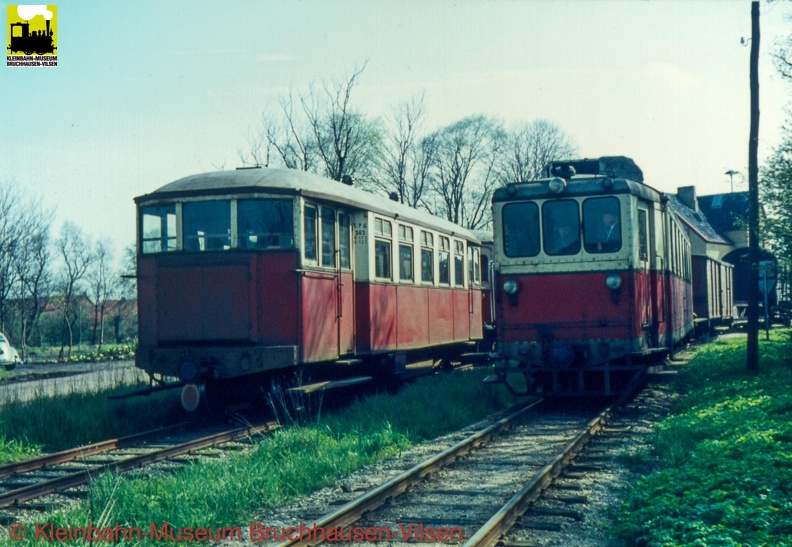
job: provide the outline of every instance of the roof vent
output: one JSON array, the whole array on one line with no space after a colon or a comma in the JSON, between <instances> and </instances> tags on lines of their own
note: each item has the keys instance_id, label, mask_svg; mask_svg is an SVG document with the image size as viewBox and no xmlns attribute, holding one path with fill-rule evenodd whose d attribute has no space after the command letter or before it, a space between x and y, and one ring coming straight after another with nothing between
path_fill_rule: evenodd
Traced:
<instances>
[{"instance_id":1,"label":"roof vent","mask_svg":"<svg viewBox=\"0 0 792 547\"><path fill-rule=\"evenodd\" d=\"M243 170L256 169L260 169L263 167L260 165L255 165L253 166L247 166L237 167L236 170Z\"/></svg>"},{"instance_id":2,"label":"roof vent","mask_svg":"<svg viewBox=\"0 0 792 547\"><path fill-rule=\"evenodd\" d=\"M353 179L351 175L345 174L341 176L341 180L340 181L344 184L351 186L353 185Z\"/></svg>"}]
</instances>

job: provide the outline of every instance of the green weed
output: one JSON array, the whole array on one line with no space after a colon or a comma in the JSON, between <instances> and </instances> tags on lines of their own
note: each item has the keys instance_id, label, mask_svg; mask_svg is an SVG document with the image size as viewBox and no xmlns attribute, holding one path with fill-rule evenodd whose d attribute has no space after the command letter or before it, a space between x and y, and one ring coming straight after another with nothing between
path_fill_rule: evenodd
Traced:
<instances>
[{"instance_id":1,"label":"green weed","mask_svg":"<svg viewBox=\"0 0 792 547\"><path fill-rule=\"evenodd\" d=\"M674 546L693 545L788 545L792 534L792 396L788 387L792 384L792 347L788 331L775 331L770 341L761 340L760 373L754 374L746 371L745 339L718 342L702 347L680 378L679 388L687 393L672 415L659 424L655 437L654 456L661 469L639 481L631 490L624 505L619 511L617 533L630 545Z\"/></svg>"},{"instance_id":2,"label":"green weed","mask_svg":"<svg viewBox=\"0 0 792 547\"><path fill-rule=\"evenodd\" d=\"M258 443L250 451L223 456L221 460L203 461L189 465L172 473L151 472L148 478L107 475L101 477L93 484L88 497L78 509L45 515L36 520L65 524L94 522L111 508L110 522L128 526L147 526L151 523L167 523L175 527L232 525L248 521L262 508L278 506L328 484L378 460L396 455L418 443L469 424L495 411L506 408L514 402L502 387L482 384L483 370L458 374L442 375L418 380L395 395L381 394L355 402L343 410L322 416L321 422L280 430Z\"/></svg>"}]
</instances>

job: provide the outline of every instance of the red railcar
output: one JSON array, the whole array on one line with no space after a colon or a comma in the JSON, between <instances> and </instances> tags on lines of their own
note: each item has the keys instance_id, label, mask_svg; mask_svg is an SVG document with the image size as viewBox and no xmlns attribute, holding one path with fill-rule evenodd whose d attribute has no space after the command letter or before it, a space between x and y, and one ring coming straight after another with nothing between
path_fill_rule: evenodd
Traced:
<instances>
[{"instance_id":1,"label":"red railcar","mask_svg":"<svg viewBox=\"0 0 792 547\"><path fill-rule=\"evenodd\" d=\"M459 354L472 342L482 339L482 312L480 244L473 234L457 225L346 184L299 171L280 169L246 169L208 173L180 179L136 200L138 212L139 345L136 364L159 382L181 379L185 408L194 408L208 387L222 392L279 371L307 367L329 378L361 365L375 371L398 373L414 361Z\"/></svg>"},{"instance_id":2,"label":"red railcar","mask_svg":"<svg viewBox=\"0 0 792 547\"><path fill-rule=\"evenodd\" d=\"M653 356L663 355L690 333L693 327L691 243L677 217L669 211L667 198L642 182L642 173L628 157L553 163L547 167L548 174L563 174L533 182L509 185L496 191L493 198L496 261L495 284L498 351L504 363L527 374L544 393L593 395L617 393L643 372ZM502 376L511 370L508 365L497 369Z\"/></svg>"}]
</instances>

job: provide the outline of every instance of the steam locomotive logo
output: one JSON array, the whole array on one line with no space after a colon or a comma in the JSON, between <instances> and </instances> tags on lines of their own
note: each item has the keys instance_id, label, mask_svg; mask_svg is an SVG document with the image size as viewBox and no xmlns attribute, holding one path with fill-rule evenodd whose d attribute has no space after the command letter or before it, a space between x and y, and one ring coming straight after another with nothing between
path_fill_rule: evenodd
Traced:
<instances>
[{"instance_id":1,"label":"steam locomotive logo","mask_svg":"<svg viewBox=\"0 0 792 547\"><path fill-rule=\"evenodd\" d=\"M57 8L53 5L8 5L7 10L8 17L7 46L8 53L7 60L8 66L57 66L57 35L56 18Z\"/></svg>"}]
</instances>

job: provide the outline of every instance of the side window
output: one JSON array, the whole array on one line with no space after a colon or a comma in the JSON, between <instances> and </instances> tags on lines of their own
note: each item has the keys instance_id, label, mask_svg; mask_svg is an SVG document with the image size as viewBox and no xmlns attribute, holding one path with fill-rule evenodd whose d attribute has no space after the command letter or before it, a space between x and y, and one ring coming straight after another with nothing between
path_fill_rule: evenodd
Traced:
<instances>
[{"instance_id":1,"label":"side window","mask_svg":"<svg viewBox=\"0 0 792 547\"><path fill-rule=\"evenodd\" d=\"M399 239L399 279L402 281L412 281L414 273L413 254L414 233L413 228L406 226L398 225Z\"/></svg>"},{"instance_id":2,"label":"side window","mask_svg":"<svg viewBox=\"0 0 792 547\"><path fill-rule=\"evenodd\" d=\"M464 242L460 241L454 241L454 268L455 286L464 286L465 268Z\"/></svg>"},{"instance_id":3,"label":"side window","mask_svg":"<svg viewBox=\"0 0 792 547\"><path fill-rule=\"evenodd\" d=\"M480 248L473 248L473 272L474 274L472 279L477 285L481 283L480 256Z\"/></svg>"},{"instance_id":4,"label":"side window","mask_svg":"<svg viewBox=\"0 0 792 547\"><path fill-rule=\"evenodd\" d=\"M573 255L578 253L581 247L580 240L580 227L578 202L574 200L546 201L542 207L542 222L545 253L552 256L559 255Z\"/></svg>"},{"instance_id":5,"label":"side window","mask_svg":"<svg viewBox=\"0 0 792 547\"><path fill-rule=\"evenodd\" d=\"M184 251L207 251L224 250L230 248L230 201L200 201L198 202L185 202L182 209L183 217Z\"/></svg>"},{"instance_id":6,"label":"side window","mask_svg":"<svg viewBox=\"0 0 792 547\"><path fill-rule=\"evenodd\" d=\"M321 207L321 265L325 267L330 267L335 268L335 210L327 207Z\"/></svg>"},{"instance_id":7,"label":"side window","mask_svg":"<svg viewBox=\"0 0 792 547\"><path fill-rule=\"evenodd\" d=\"M612 197L586 199L583 204L584 246L588 253L599 253L616 252L622 248L620 204L617 198Z\"/></svg>"},{"instance_id":8,"label":"side window","mask_svg":"<svg viewBox=\"0 0 792 547\"><path fill-rule=\"evenodd\" d=\"M481 279L483 283L489 283L489 257L483 253L481 256Z\"/></svg>"},{"instance_id":9,"label":"side window","mask_svg":"<svg viewBox=\"0 0 792 547\"><path fill-rule=\"evenodd\" d=\"M503 216L504 252L506 256L514 258L536 256L539 252L540 245L539 238L539 213L538 206L531 202L506 204L503 208Z\"/></svg>"},{"instance_id":10,"label":"side window","mask_svg":"<svg viewBox=\"0 0 792 547\"><path fill-rule=\"evenodd\" d=\"M351 242L350 219L349 215L345 214L339 214L338 223L339 221L339 251L340 267L343 269L351 269Z\"/></svg>"},{"instance_id":11,"label":"side window","mask_svg":"<svg viewBox=\"0 0 792 547\"><path fill-rule=\"evenodd\" d=\"M439 283L442 285L450 285L450 242L449 238L443 236L439 236L440 248L438 255L439 261Z\"/></svg>"},{"instance_id":12,"label":"side window","mask_svg":"<svg viewBox=\"0 0 792 547\"><path fill-rule=\"evenodd\" d=\"M244 249L285 249L294 248L293 235L294 231L293 218L292 200L282 199L259 199L257 200L240 200L237 204L237 215L238 247Z\"/></svg>"},{"instance_id":13,"label":"side window","mask_svg":"<svg viewBox=\"0 0 792 547\"><path fill-rule=\"evenodd\" d=\"M176 250L176 220L175 205L155 207L146 207L141 210L141 250L144 254L164 252L172 251Z\"/></svg>"},{"instance_id":14,"label":"side window","mask_svg":"<svg viewBox=\"0 0 792 547\"><path fill-rule=\"evenodd\" d=\"M317 261L317 210L315 206L306 205L304 211L304 256L307 261Z\"/></svg>"},{"instance_id":15,"label":"side window","mask_svg":"<svg viewBox=\"0 0 792 547\"><path fill-rule=\"evenodd\" d=\"M383 219L375 218L375 278L392 280L392 274L391 267L392 263L392 226L391 222Z\"/></svg>"},{"instance_id":16,"label":"side window","mask_svg":"<svg viewBox=\"0 0 792 547\"><path fill-rule=\"evenodd\" d=\"M433 234L425 231L421 231L421 281L425 283L432 283L434 280L434 239Z\"/></svg>"},{"instance_id":17,"label":"side window","mask_svg":"<svg viewBox=\"0 0 792 547\"><path fill-rule=\"evenodd\" d=\"M647 220L648 216L646 210L640 209L638 211L638 233L639 239L638 243L639 249L639 260L644 261L648 261L648 227Z\"/></svg>"}]
</instances>

